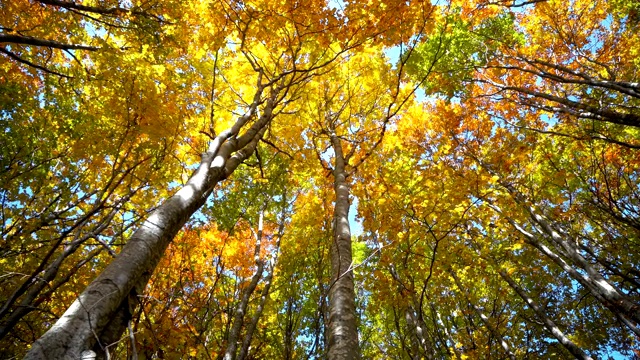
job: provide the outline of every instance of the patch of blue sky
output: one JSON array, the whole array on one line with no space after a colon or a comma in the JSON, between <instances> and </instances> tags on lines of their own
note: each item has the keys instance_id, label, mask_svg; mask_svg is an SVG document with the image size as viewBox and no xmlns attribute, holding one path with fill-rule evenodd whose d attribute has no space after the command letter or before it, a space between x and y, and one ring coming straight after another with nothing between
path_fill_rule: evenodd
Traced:
<instances>
[{"instance_id":1,"label":"patch of blue sky","mask_svg":"<svg viewBox=\"0 0 640 360\"><path fill-rule=\"evenodd\" d=\"M339 14L343 14L345 7L346 3L342 0L329 0L327 3L327 7L330 9L337 10L335 11Z\"/></svg>"},{"instance_id":2,"label":"patch of blue sky","mask_svg":"<svg viewBox=\"0 0 640 360\"><path fill-rule=\"evenodd\" d=\"M85 21L83 25L89 36L94 37L103 38L107 36L107 31L103 26L97 27L96 26L93 22L87 22Z\"/></svg>"},{"instance_id":3,"label":"patch of blue sky","mask_svg":"<svg viewBox=\"0 0 640 360\"><path fill-rule=\"evenodd\" d=\"M361 222L357 218L359 200L357 197L353 197L350 205L349 214L348 218L352 237L360 237L363 233L364 230Z\"/></svg>"}]
</instances>

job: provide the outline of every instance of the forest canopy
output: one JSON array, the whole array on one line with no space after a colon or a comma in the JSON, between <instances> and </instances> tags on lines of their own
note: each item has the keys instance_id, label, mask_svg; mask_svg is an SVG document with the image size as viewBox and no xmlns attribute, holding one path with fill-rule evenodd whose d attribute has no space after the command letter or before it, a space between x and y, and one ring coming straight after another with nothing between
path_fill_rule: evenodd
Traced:
<instances>
[{"instance_id":1,"label":"forest canopy","mask_svg":"<svg viewBox=\"0 0 640 360\"><path fill-rule=\"evenodd\" d=\"M315 0L11 0L0 5L0 358L51 359L457 359L618 359L640 357L640 2L624 0L371 0L367 1Z\"/></svg>"}]
</instances>

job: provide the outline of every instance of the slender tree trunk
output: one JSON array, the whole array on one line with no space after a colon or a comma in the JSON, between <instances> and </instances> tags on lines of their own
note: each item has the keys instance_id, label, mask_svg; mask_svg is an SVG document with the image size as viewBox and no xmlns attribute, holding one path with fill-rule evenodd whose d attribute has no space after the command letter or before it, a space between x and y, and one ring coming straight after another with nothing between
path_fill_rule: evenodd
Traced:
<instances>
[{"instance_id":1,"label":"slender tree trunk","mask_svg":"<svg viewBox=\"0 0 640 360\"><path fill-rule=\"evenodd\" d=\"M500 208L489 203L489 206L504 217L517 231L521 233L529 244L536 248L554 262L572 278L577 281L586 289L605 307L611 311L633 332L640 337L640 330L637 326L639 314L638 313L638 306L621 293L614 287L585 260L577 251L573 251L573 257L565 252L571 251L570 246L565 242L564 248L560 247L560 253L571 260L580 257L583 261L579 261L579 265L587 266L588 270L583 268L586 274L581 273L568 263L561 256L557 254L533 234L524 229L511 218L503 214ZM559 246L557 239L550 243Z\"/></svg>"},{"instance_id":2,"label":"slender tree trunk","mask_svg":"<svg viewBox=\"0 0 640 360\"><path fill-rule=\"evenodd\" d=\"M119 331L121 335L126 327L126 322L131 316L131 309L137 305L137 296L142 294L145 287L166 248L193 213L203 205L217 183L228 177L240 163L252 154L272 117L272 112L277 93L273 93L267 102L262 115L240 136L240 131L254 115L264 87L259 87L253 104L247 114L237 120L233 127L219 135L213 142L208 152L203 155L200 165L184 187L157 208L134 233L121 252L80 295L51 329L33 344L25 359L77 359L96 345L102 349L110 343L103 338L104 329L110 330L109 341L114 338L114 333ZM118 318L117 324L109 325L113 318Z\"/></svg>"},{"instance_id":3,"label":"slender tree trunk","mask_svg":"<svg viewBox=\"0 0 640 360\"><path fill-rule=\"evenodd\" d=\"M242 325L244 325L244 316L249 305L249 300L258 285L264 269L264 262L260 257L260 244L262 241L262 227L264 212L260 210L260 219L258 222L258 233L256 236L256 246L253 255L256 266L256 272L251 279L251 281L247 287L242 291L242 298L236 309L232 327L227 338L227 349L224 354L224 360L235 360L238 347L238 340L240 337L240 330L242 330Z\"/></svg>"},{"instance_id":4,"label":"slender tree trunk","mask_svg":"<svg viewBox=\"0 0 640 360\"><path fill-rule=\"evenodd\" d=\"M556 231L546 218L539 214L530 206L526 207L532 219L541 226L543 230L557 247L562 250L568 259L586 272L585 278L588 278L593 287L600 293L604 299L618 309L628 317L632 319L637 323L640 323L640 306L632 301L613 284L609 280L605 278L581 255L577 249L576 242L571 240L569 235L560 230Z\"/></svg>"},{"instance_id":5,"label":"slender tree trunk","mask_svg":"<svg viewBox=\"0 0 640 360\"><path fill-rule=\"evenodd\" d=\"M534 310L540 320L542 320L545 326L562 345L573 355L578 359L585 360L591 360L593 359L589 356L580 348L568 338L564 334L553 321L548 317L544 311L532 298L528 296L524 289L517 284L504 270L498 270L499 275L508 283L511 288L515 290L518 295Z\"/></svg>"},{"instance_id":6,"label":"slender tree trunk","mask_svg":"<svg viewBox=\"0 0 640 360\"><path fill-rule=\"evenodd\" d=\"M284 340L283 338L284 346L284 353L283 360L289 360L293 359L293 351L295 339L294 338L294 326L295 328L294 319L294 310L293 305L295 300L293 297L289 297L286 302L286 324L284 330Z\"/></svg>"},{"instance_id":7,"label":"slender tree trunk","mask_svg":"<svg viewBox=\"0 0 640 360\"><path fill-rule=\"evenodd\" d=\"M452 336L450 331L448 330L447 329L447 324L443 321L442 317L439 312L438 313L432 303L432 310L435 314L437 318L437 319L442 325L445 334L447 338L447 341L451 343L451 348L452 348L457 360L462 360L462 358L460 352L456 347L456 343ZM445 344L448 348L448 345L446 341L445 340Z\"/></svg>"},{"instance_id":8,"label":"slender tree trunk","mask_svg":"<svg viewBox=\"0 0 640 360\"><path fill-rule=\"evenodd\" d=\"M434 348L432 344L428 339L426 335L426 324L422 316L422 313L415 310L414 306L410 304L405 308L405 320L409 329L411 340L412 350L414 353L414 357L431 359L433 358ZM416 307L419 307L420 302L417 298L415 293L407 288L406 288L397 271L394 264L390 264L388 267L392 277L397 284L398 290L397 288L398 293L411 292L411 298Z\"/></svg>"},{"instance_id":9,"label":"slender tree trunk","mask_svg":"<svg viewBox=\"0 0 640 360\"><path fill-rule=\"evenodd\" d=\"M501 346L507 354L511 360L516 360L516 358L509 346L500 333L491 323L488 318L476 304L471 301L469 291L467 288L463 287L458 277L452 269L449 273L450 273L459 289L464 292L470 304L473 308L491 334L498 340Z\"/></svg>"},{"instance_id":10,"label":"slender tree trunk","mask_svg":"<svg viewBox=\"0 0 640 360\"><path fill-rule=\"evenodd\" d=\"M6 316L6 320L0 321L0 339L4 338L23 317L37 309L37 305L33 302L40 296L44 289L55 290L55 285L61 286L62 283L54 282L59 270L63 263L69 256L73 254L89 239L105 230L111 223L111 222L117 211L112 210L104 219L100 220L94 228L86 234L80 237L80 229L85 221L80 221L75 225L78 226L75 237L68 245L64 246L63 250L53 262L45 267L37 269L8 299L0 310L0 320ZM11 312L11 308L22 294L25 294L18 305ZM101 203L96 205L91 212L99 211L103 204ZM61 242L66 236L61 236L59 241ZM42 265L47 261L45 257Z\"/></svg>"},{"instance_id":11,"label":"slender tree trunk","mask_svg":"<svg viewBox=\"0 0 640 360\"><path fill-rule=\"evenodd\" d=\"M331 141L335 154L335 161L333 173L334 179L334 188L336 197L334 212L334 229L333 242L330 250L332 266L332 284L329 291L329 323L328 360L344 360L359 359L360 355L359 349L356 316L354 283L352 265L352 249L350 228L348 220L350 188L347 179L346 162L343 154L341 141L335 134L331 134Z\"/></svg>"},{"instance_id":12,"label":"slender tree trunk","mask_svg":"<svg viewBox=\"0 0 640 360\"><path fill-rule=\"evenodd\" d=\"M264 309L264 306L269 295L270 288L274 269L274 267L272 264L269 274L265 280L265 286L262 291L259 304L246 328L246 333L242 341L242 345L239 354L237 358L239 360L245 360L248 356L252 338L260 318Z\"/></svg>"},{"instance_id":13,"label":"slender tree trunk","mask_svg":"<svg viewBox=\"0 0 640 360\"><path fill-rule=\"evenodd\" d=\"M283 217L278 230L277 238L274 250L268 266L268 273L265 279L265 284L262 291L259 304L246 328L246 331L239 354L237 358L239 360L245 360L249 353L249 349L253 335L263 311L267 299L269 295L275 269L277 262L281 240L284 232L285 218L285 214L286 208L283 208ZM286 207L286 196L283 196L283 202Z\"/></svg>"},{"instance_id":14,"label":"slender tree trunk","mask_svg":"<svg viewBox=\"0 0 640 360\"><path fill-rule=\"evenodd\" d=\"M609 109L606 107L600 107L591 105L546 93L534 91L523 87L509 86L498 86L507 90L512 90L538 98L548 100L565 106L555 109L559 112L567 112L580 118L592 119L604 122L634 127L640 127L640 116L633 113L625 113Z\"/></svg>"},{"instance_id":15,"label":"slender tree trunk","mask_svg":"<svg viewBox=\"0 0 640 360\"><path fill-rule=\"evenodd\" d=\"M254 260L257 267L256 271L250 283L242 292L242 297L235 310L233 324L228 336L227 347L224 357L224 360L235 360L240 332L244 323L244 318L249 302L251 296L255 290L261 278L264 267L264 262L260 257L260 251L263 232L263 213L261 210L259 218L258 232L256 238L256 243L254 253Z\"/></svg>"},{"instance_id":16,"label":"slender tree trunk","mask_svg":"<svg viewBox=\"0 0 640 360\"><path fill-rule=\"evenodd\" d=\"M575 239L557 223L553 223L531 205L526 196L511 184L505 181L489 166L471 154L470 156L482 167L491 174L499 177L498 183L507 190L516 203L527 212L536 230L543 235L556 250L573 264L569 265L565 260L550 249L534 235L524 229L508 216L502 213L501 209L493 204L488 204L491 208L508 220L513 227L526 237L527 242L537 248L555 262L573 278L586 288L601 304L610 310L632 331L640 337L640 330L638 326L640 322L640 305L631 299L607 279L588 261L578 251L579 240ZM583 270L586 274L579 272L572 266L576 266Z\"/></svg>"},{"instance_id":17,"label":"slender tree trunk","mask_svg":"<svg viewBox=\"0 0 640 360\"><path fill-rule=\"evenodd\" d=\"M587 290L605 307L607 308L626 325L633 332L638 336L640 336L640 329L628 318L626 314L617 307L615 303L608 301L606 297L607 293L602 293L597 284L594 284L592 279L588 276L580 273L566 262L562 257L555 253L545 245L541 243L535 237L532 239L528 239L528 243L539 250L558 265L561 268L572 278L582 285Z\"/></svg>"},{"instance_id":18,"label":"slender tree trunk","mask_svg":"<svg viewBox=\"0 0 640 360\"><path fill-rule=\"evenodd\" d=\"M454 352L451 351L451 349L447 343L448 339L443 336L443 331L446 337L447 330L441 331L440 327L445 327L438 323L437 313L434 306L430 300L429 305L431 311L429 317L432 323L432 329L433 329L431 337L433 340L433 353L436 358L441 355L435 352L435 349L441 348L448 358L453 358ZM422 321L422 325L423 323L426 330L426 323L424 317L424 311L421 315Z\"/></svg>"},{"instance_id":19,"label":"slender tree trunk","mask_svg":"<svg viewBox=\"0 0 640 360\"><path fill-rule=\"evenodd\" d=\"M413 320L408 307L405 311L405 320L407 324L409 334L410 344L410 349L406 349L407 353L408 353L412 360L419 360L422 358L422 354L424 353L420 347L420 343L415 330L415 324Z\"/></svg>"},{"instance_id":20,"label":"slender tree trunk","mask_svg":"<svg viewBox=\"0 0 640 360\"><path fill-rule=\"evenodd\" d=\"M415 347L415 355L417 359L427 358L425 359L433 359L434 347L427 339L425 332L426 332L426 325L418 315L413 306L409 305L406 309L405 313L405 317L407 324L409 327L412 340L412 346Z\"/></svg>"},{"instance_id":21,"label":"slender tree trunk","mask_svg":"<svg viewBox=\"0 0 640 360\"><path fill-rule=\"evenodd\" d=\"M235 311L234 314L233 324L229 332L226 351L223 360L235 360L238 344L238 340L240 336L240 332L244 323L244 319L250 298L260 280L264 265L262 263L258 265L257 270L248 286L244 289L242 298Z\"/></svg>"},{"instance_id":22,"label":"slender tree trunk","mask_svg":"<svg viewBox=\"0 0 640 360\"><path fill-rule=\"evenodd\" d=\"M625 282L629 283L632 288L637 292L640 288L640 283L637 279L640 274L636 269L632 268L622 269L622 267L612 261L606 260L603 255L598 255L593 249L588 246L584 245L580 245L580 249L588 253L594 261L595 261L612 274L616 276L621 277Z\"/></svg>"}]
</instances>

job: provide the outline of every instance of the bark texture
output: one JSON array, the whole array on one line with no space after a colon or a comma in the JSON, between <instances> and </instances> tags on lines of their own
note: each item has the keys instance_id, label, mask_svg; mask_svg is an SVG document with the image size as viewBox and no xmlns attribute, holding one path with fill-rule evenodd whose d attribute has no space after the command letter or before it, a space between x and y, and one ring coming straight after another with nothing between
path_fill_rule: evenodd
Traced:
<instances>
[{"instance_id":1,"label":"bark texture","mask_svg":"<svg viewBox=\"0 0 640 360\"><path fill-rule=\"evenodd\" d=\"M334 133L330 139L335 152L335 164L333 172L334 180L334 187L336 198L334 212L334 229L333 242L331 248L332 276L333 282L329 292L329 317L328 360L343 360L360 359L356 317L354 283L352 265L352 248L350 228L348 220L350 188L347 179L346 164L340 140Z\"/></svg>"},{"instance_id":2,"label":"bark texture","mask_svg":"<svg viewBox=\"0 0 640 360\"><path fill-rule=\"evenodd\" d=\"M83 352L92 349L103 356L108 350L107 346L119 339L137 303L137 296L143 293L145 287L166 248L193 213L203 205L217 183L228 177L242 161L253 153L272 116L275 94L267 101L262 115L240 136L240 131L254 116L263 88L259 88L256 94L256 100L246 115L239 118L233 126L213 140L208 152L203 155L200 165L183 188L157 208L134 233L121 252L80 295L57 322L40 338L34 343L24 359L80 359Z\"/></svg>"},{"instance_id":3,"label":"bark texture","mask_svg":"<svg viewBox=\"0 0 640 360\"><path fill-rule=\"evenodd\" d=\"M426 359L430 360L434 358L433 355L435 349L428 339L426 332L426 325L418 313L414 309L410 304L405 311L405 320L409 329L412 351L411 351L413 359Z\"/></svg>"},{"instance_id":4,"label":"bark texture","mask_svg":"<svg viewBox=\"0 0 640 360\"><path fill-rule=\"evenodd\" d=\"M496 205L488 202L488 206L494 210L509 222L519 233L523 235L526 242L536 248L559 266L572 278L578 282L587 290L605 307L609 310L637 336L640 336L640 330L638 326L640 322L640 305L622 291L611 281L601 274L597 268L583 256L579 245L581 241L573 236L570 230L561 224L548 218L536 208L535 204L514 186L500 177L498 183L509 193L512 198L528 215L533 232L526 230L523 226L507 215ZM475 161L492 175L500 176L491 167L472 155Z\"/></svg>"}]
</instances>

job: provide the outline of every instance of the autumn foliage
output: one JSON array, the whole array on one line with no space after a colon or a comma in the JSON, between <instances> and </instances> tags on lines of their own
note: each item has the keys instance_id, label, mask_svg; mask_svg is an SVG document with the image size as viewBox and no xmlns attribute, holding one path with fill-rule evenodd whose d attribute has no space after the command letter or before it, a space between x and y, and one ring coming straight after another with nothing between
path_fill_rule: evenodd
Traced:
<instances>
[{"instance_id":1,"label":"autumn foliage","mask_svg":"<svg viewBox=\"0 0 640 360\"><path fill-rule=\"evenodd\" d=\"M0 358L46 358L52 342L69 358L91 351L119 359L331 359L630 358L638 355L640 330L640 4L621 0L333 1L220 1L14 0L0 3ZM67 344L61 340L64 332L77 336Z\"/></svg>"}]
</instances>

